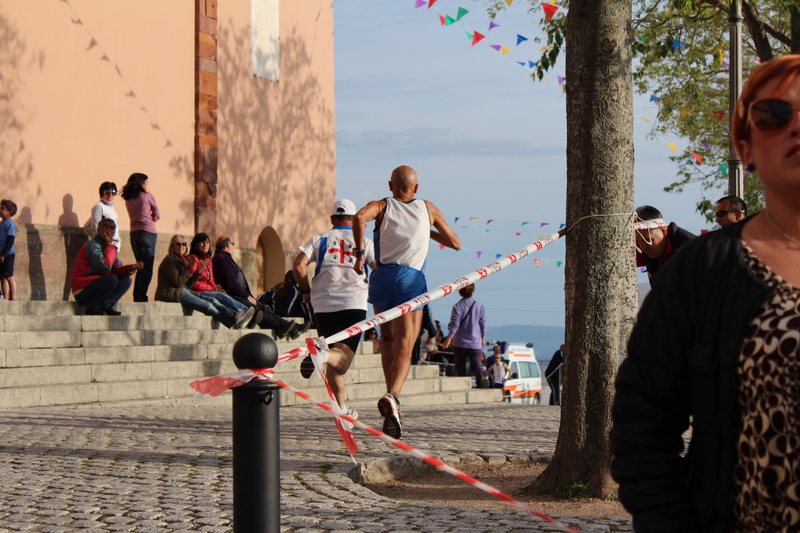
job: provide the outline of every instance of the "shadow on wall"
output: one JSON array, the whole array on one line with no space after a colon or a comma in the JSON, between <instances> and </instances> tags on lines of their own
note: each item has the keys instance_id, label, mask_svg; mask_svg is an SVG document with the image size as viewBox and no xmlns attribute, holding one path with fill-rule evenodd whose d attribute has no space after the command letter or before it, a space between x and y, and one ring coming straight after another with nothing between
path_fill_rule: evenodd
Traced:
<instances>
[{"instance_id":1,"label":"shadow on wall","mask_svg":"<svg viewBox=\"0 0 800 533\"><path fill-rule=\"evenodd\" d=\"M219 63L220 94L218 115L219 159L226 167L220 167L219 182L224 184L217 199L218 213L217 234L229 232L231 227L239 227L241 246L255 249L262 230L268 226L274 228L283 243L290 246L304 242L311 234L310 225L305 221L317 217L324 223L328 200L333 199L335 166L334 121L333 110L327 107L319 80L310 68L311 58L305 41L298 37L295 29L281 40L281 81L266 90L271 82L252 76L250 66L251 35L249 27L235 32L229 29L230 25L220 28L218 37L219 55L226 58L247 58L244 62L224 61ZM297 207L292 218L281 216L286 204ZM182 204L182 210L193 212L193 200L187 200L188 210ZM324 180L328 180L329 191L319 190Z\"/></svg>"},{"instance_id":2,"label":"shadow on wall","mask_svg":"<svg viewBox=\"0 0 800 533\"><path fill-rule=\"evenodd\" d=\"M22 73L44 62L43 52L29 54L26 44L22 39L17 28L4 14L0 12L0 169L4 193L18 204L31 204L43 193L39 187L32 190L26 186L33 172L32 154L26 149L24 138L24 129L29 114L22 102Z\"/></svg>"}]
</instances>

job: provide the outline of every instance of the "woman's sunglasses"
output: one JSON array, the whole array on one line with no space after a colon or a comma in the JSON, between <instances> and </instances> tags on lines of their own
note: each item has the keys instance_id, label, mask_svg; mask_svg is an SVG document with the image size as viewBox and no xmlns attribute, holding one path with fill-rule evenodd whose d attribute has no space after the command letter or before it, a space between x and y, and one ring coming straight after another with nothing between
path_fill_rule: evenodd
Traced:
<instances>
[{"instance_id":1,"label":"woman's sunglasses","mask_svg":"<svg viewBox=\"0 0 800 533\"><path fill-rule=\"evenodd\" d=\"M800 109L796 109L788 102L778 99L765 99L751 103L750 108L750 120L754 128L762 132L778 132L787 126L790 122L794 113Z\"/></svg>"}]
</instances>

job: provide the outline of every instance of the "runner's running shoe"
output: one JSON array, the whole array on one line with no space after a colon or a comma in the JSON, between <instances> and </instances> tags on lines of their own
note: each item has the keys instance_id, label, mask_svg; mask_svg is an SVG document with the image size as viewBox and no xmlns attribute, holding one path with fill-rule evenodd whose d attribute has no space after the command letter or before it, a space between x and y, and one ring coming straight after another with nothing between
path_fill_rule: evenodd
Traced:
<instances>
[{"instance_id":1,"label":"runner's running shoe","mask_svg":"<svg viewBox=\"0 0 800 533\"><path fill-rule=\"evenodd\" d=\"M400 418L399 405L400 401L394 393L389 392L378 400L378 409L380 414L384 417L383 430L384 433L396 439L400 439L402 432L402 428Z\"/></svg>"}]
</instances>

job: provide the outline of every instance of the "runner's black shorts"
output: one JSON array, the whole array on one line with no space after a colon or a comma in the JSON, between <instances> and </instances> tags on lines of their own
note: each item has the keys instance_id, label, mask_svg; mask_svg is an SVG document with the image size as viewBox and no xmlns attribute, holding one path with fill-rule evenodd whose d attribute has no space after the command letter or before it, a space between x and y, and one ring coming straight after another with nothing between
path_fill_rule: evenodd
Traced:
<instances>
[{"instance_id":1,"label":"runner's black shorts","mask_svg":"<svg viewBox=\"0 0 800 533\"><path fill-rule=\"evenodd\" d=\"M366 319L366 310L351 309L333 312L315 313L317 330L320 336L327 338L346 329L351 326ZM349 347L355 353L361 338L360 333L341 342Z\"/></svg>"}]
</instances>

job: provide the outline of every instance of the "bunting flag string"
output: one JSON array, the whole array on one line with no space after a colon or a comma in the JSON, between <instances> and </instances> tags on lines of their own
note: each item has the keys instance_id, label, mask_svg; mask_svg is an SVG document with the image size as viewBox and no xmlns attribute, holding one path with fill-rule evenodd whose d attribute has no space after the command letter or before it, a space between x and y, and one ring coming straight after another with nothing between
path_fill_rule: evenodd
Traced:
<instances>
[{"instance_id":1,"label":"bunting flag string","mask_svg":"<svg viewBox=\"0 0 800 533\"><path fill-rule=\"evenodd\" d=\"M488 36L488 32L502 26L491 19L483 17L488 23L487 34L483 34L464 24L465 17L469 14L470 18L476 16L467 9L448 0L444 0L456 8L455 18L449 14L442 12L436 7L441 26L445 27L457 24L463 28L472 47L484 40L488 42L488 46L504 56L512 52L512 47L503 44ZM541 5L545 15L545 21L550 22L560 8L554 0L549 3L543 1ZM676 39L670 39L667 44L682 54L691 44ZM527 70L533 71L537 66L536 62L529 59L521 61L512 55L508 57ZM542 80L547 82L563 91L565 87L566 77L556 74L557 84L543 76ZM526 36L515 32L514 36L515 44L514 48L518 50L530 39ZM430 10L438 0L415 0L415 8L418 9L426 5ZM718 61L728 69L729 65L723 61L725 51L721 44L718 50L712 50L708 53L713 55L719 53ZM655 125L653 121L643 116L638 116L641 120L653 125L650 132L645 132L646 138L651 141L656 138L653 133ZM676 154L678 148L676 144L662 139L669 150ZM691 151L691 155L698 164L703 164L704 159L701 154ZM718 121L725 121L726 111L712 112ZM717 168L724 176L727 172L727 165L720 163ZM652 102L660 100L660 96L651 93L648 101ZM680 112L681 118L685 118L692 111L687 109ZM646 42L642 35L637 35L636 39L642 42ZM550 49L546 46L542 46L539 51L544 52ZM707 143L702 148L709 150ZM509 7L513 2L507 0ZM677 132L669 132L675 135L679 136Z\"/></svg>"},{"instance_id":2,"label":"bunting flag string","mask_svg":"<svg viewBox=\"0 0 800 533\"><path fill-rule=\"evenodd\" d=\"M504 56L512 51L512 47L499 42L493 38L488 37L488 32L501 26L492 19L482 18L489 23L485 34L464 23L464 17L470 13L470 18L476 15L465 8L454 4L449 0L445 0L456 8L455 16L440 10L438 6L434 8L438 12L439 26L446 27L457 24L462 27L472 47L484 40L488 41L488 46ZM545 18L548 23L559 8L554 1L549 4L543 4L545 12ZM510 59L527 70L536 69L537 63L528 58L522 61L515 58ZM517 49L530 39L519 33L513 33ZM419 9L427 4L427 8L431 9L436 1L415 0L415 9ZM560 77L559 85L554 84L555 87L563 84L564 78ZM553 84L546 77L541 80Z\"/></svg>"},{"instance_id":3,"label":"bunting flag string","mask_svg":"<svg viewBox=\"0 0 800 533\"><path fill-rule=\"evenodd\" d=\"M100 55L99 60L113 65L118 77L127 88L127 92L123 96L135 98L141 104L139 110L145 112L152 129L158 130L165 139L165 143L161 148L171 148L175 151L177 155L180 155L167 134L160 126L157 120L140 96L136 95L129 82L123 74L118 64L113 62L101 44L94 36L91 31L82 20L75 8L69 0L62 0L74 14L75 18L70 17L72 23L83 27L84 31L89 35L90 41L85 51L89 51L95 48L99 49Z\"/></svg>"}]
</instances>

